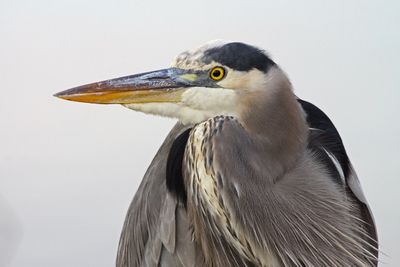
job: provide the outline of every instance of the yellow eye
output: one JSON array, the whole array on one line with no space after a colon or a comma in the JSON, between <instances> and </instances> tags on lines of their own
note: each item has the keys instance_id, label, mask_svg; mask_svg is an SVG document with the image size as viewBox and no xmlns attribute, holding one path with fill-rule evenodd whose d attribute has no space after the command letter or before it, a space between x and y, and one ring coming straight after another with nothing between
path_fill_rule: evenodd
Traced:
<instances>
[{"instance_id":1,"label":"yellow eye","mask_svg":"<svg viewBox=\"0 0 400 267\"><path fill-rule=\"evenodd\" d=\"M218 81L225 77L225 72L224 68L220 67L214 67L210 72L210 78L216 81Z\"/></svg>"}]
</instances>

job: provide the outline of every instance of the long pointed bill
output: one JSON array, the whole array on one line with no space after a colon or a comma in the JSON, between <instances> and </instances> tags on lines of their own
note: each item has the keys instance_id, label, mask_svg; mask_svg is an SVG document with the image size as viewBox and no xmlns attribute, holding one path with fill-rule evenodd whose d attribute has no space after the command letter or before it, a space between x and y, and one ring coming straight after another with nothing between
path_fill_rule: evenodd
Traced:
<instances>
[{"instance_id":1,"label":"long pointed bill","mask_svg":"<svg viewBox=\"0 0 400 267\"><path fill-rule=\"evenodd\" d=\"M181 95L186 88L194 85L193 82L198 77L195 73L180 69L174 68L170 68L146 73L132 75L104 81L85 85L77 87L57 93L53 96L68 100L80 102L106 104L123 104L138 103L161 102L179 102Z\"/></svg>"}]
</instances>

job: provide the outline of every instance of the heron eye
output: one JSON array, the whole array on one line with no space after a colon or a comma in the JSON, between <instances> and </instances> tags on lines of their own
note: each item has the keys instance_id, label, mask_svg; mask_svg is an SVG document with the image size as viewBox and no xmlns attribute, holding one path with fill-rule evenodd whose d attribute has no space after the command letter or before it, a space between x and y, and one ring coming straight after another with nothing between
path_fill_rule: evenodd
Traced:
<instances>
[{"instance_id":1,"label":"heron eye","mask_svg":"<svg viewBox=\"0 0 400 267\"><path fill-rule=\"evenodd\" d=\"M224 68L220 67L214 67L210 72L210 78L216 81L218 81L225 77L225 72Z\"/></svg>"}]
</instances>

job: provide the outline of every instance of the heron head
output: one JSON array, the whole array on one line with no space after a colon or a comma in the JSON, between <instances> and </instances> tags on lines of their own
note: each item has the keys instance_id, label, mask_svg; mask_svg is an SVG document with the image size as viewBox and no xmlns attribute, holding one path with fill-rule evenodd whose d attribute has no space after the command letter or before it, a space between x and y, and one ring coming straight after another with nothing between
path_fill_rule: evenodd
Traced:
<instances>
[{"instance_id":1,"label":"heron head","mask_svg":"<svg viewBox=\"0 0 400 267\"><path fill-rule=\"evenodd\" d=\"M237 116L241 105L245 102L249 106L252 103L244 99L256 98L264 92L272 90L276 85L276 81L286 77L273 61L260 49L243 43L231 42L213 41L193 50L186 51L177 56L169 68L93 83L77 87L57 93L57 97L73 101L104 104L121 104L128 108L147 113L177 118L184 123L197 123L218 115L228 115Z\"/></svg>"}]
</instances>

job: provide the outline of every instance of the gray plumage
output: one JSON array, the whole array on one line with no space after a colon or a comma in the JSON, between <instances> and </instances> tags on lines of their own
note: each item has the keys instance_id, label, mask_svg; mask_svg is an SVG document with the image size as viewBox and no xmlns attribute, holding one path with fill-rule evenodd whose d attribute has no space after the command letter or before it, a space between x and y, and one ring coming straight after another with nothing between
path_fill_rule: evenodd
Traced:
<instances>
[{"instance_id":1,"label":"gray plumage","mask_svg":"<svg viewBox=\"0 0 400 267\"><path fill-rule=\"evenodd\" d=\"M319 163L313 151L307 148L310 132L317 132L321 129L309 129L293 94L285 112L283 102L279 103L279 111L268 117L265 137L255 138L233 117L216 117L198 125L191 131L185 153L184 168L184 178L189 197L186 210L166 188L165 183L166 156L175 137L189 127L177 124L160 149L147 172L128 212L120 242L117 265L122 266L371 266L376 264L376 251L374 247L375 229L357 178L352 169L342 186L338 183L332 183L329 172L323 164ZM208 173L209 178L215 187L213 192L202 191L199 185L199 168L201 164ZM293 114L297 123L288 119L287 112ZM275 105L265 104L273 110ZM195 141L197 132L200 139ZM280 122L274 126L274 121ZM206 199L203 194L209 194ZM213 212L218 209L223 212ZM270 131L276 134L269 135Z\"/></svg>"},{"instance_id":2,"label":"gray plumage","mask_svg":"<svg viewBox=\"0 0 400 267\"><path fill-rule=\"evenodd\" d=\"M117 259L117 267L162 266L188 267L193 266L232 267L247 266L278 267L283 266L377 266L378 246L374 221L357 177L349 160L339 134L330 119L315 106L296 97L289 79L279 66L260 49L241 43L213 42L178 55L171 68L123 77L82 86L58 93L58 97L75 101L108 104L121 104L133 110L175 118L180 121L169 134L150 165L128 210L119 245Z\"/></svg>"},{"instance_id":3,"label":"gray plumage","mask_svg":"<svg viewBox=\"0 0 400 267\"><path fill-rule=\"evenodd\" d=\"M159 266L160 262L162 266L195 266L196 255L195 250L195 245L192 241L191 229L189 225L189 219L186 214L183 204L178 202L167 190L165 181L166 173L166 156L175 138L182 132L189 127L178 123L171 131L157 153L146 173L132 202L127 214L122 232L118 251L117 262L117 266Z\"/></svg>"}]
</instances>

